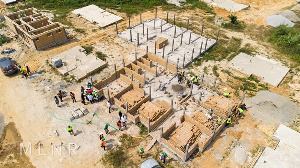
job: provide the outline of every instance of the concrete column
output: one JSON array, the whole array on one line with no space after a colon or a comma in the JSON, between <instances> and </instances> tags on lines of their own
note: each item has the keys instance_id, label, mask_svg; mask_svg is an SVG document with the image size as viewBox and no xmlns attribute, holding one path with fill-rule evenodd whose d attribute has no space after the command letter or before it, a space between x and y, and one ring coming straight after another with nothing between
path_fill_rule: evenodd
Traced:
<instances>
[{"instance_id":1,"label":"concrete column","mask_svg":"<svg viewBox=\"0 0 300 168\"><path fill-rule=\"evenodd\" d=\"M155 13L155 20L157 17L157 8L156 6Z\"/></svg>"},{"instance_id":2,"label":"concrete column","mask_svg":"<svg viewBox=\"0 0 300 168\"><path fill-rule=\"evenodd\" d=\"M143 37L145 33L144 32L144 21L143 24Z\"/></svg>"},{"instance_id":3,"label":"concrete column","mask_svg":"<svg viewBox=\"0 0 300 168\"><path fill-rule=\"evenodd\" d=\"M157 73L158 63L156 63L155 70L155 77L157 77Z\"/></svg>"},{"instance_id":4,"label":"concrete column","mask_svg":"<svg viewBox=\"0 0 300 168\"><path fill-rule=\"evenodd\" d=\"M220 31L219 29L216 40L217 42L219 37Z\"/></svg>"},{"instance_id":5,"label":"concrete column","mask_svg":"<svg viewBox=\"0 0 300 168\"><path fill-rule=\"evenodd\" d=\"M126 60L122 59L123 67L125 67L125 61Z\"/></svg>"},{"instance_id":6,"label":"concrete column","mask_svg":"<svg viewBox=\"0 0 300 168\"><path fill-rule=\"evenodd\" d=\"M168 68L167 69L168 65L168 57L167 55L166 64L166 69L165 67L166 71Z\"/></svg>"},{"instance_id":7,"label":"concrete column","mask_svg":"<svg viewBox=\"0 0 300 168\"><path fill-rule=\"evenodd\" d=\"M188 18L187 25L187 31L189 28L189 20Z\"/></svg>"},{"instance_id":8,"label":"concrete column","mask_svg":"<svg viewBox=\"0 0 300 168\"><path fill-rule=\"evenodd\" d=\"M149 86L149 91L150 99L151 101L151 86Z\"/></svg>"},{"instance_id":9,"label":"concrete column","mask_svg":"<svg viewBox=\"0 0 300 168\"><path fill-rule=\"evenodd\" d=\"M107 89L107 96L109 102L110 100L110 98L109 89Z\"/></svg>"},{"instance_id":10,"label":"concrete column","mask_svg":"<svg viewBox=\"0 0 300 168\"><path fill-rule=\"evenodd\" d=\"M194 48L193 47L192 54L192 58L191 58L193 62L194 57L193 59L194 52Z\"/></svg>"},{"instance_id":11,"label":"concrete column","mask_svg":"<svg viewBox=\"0 0 300 168\"><path fill-rule=\"evenodd\" d=\"M132 42L132 30L130 28L130 42Z\"/></svg>"},{"instance_id":12,"label":"concrete column","mask_svg":"<svg viewBox=\"0 0 300 168\"><path fill-rule=\"evenodd\" d=\"M174 19L173 24L175 27L175 19L176 17L174 13Z\"/></svg>"},{"instance_id":13,"label":"concrete column","mask_svg":"<svg viewBox=\"0 0 300 168\"><path fill-rule=\"evenodd\" d=\"M191 88L190 93L192 95L193 86L193 82L191 81L190 80L191 84Z\"/></svg>"},{"instance_id":14,"label":"concrete column","mask_svg":"<svg viewBox=\"0 0 300 168\"><path fill-rule=\"evenodd\" d=\"M201 37L203 34L204 24L203 26L202 24L201 33Z\"/></svg>"},{"instance_id":15,"label":"concrete column","mask_svg":"<svg viewBox=\"0 0 300 168\"><path fill-rule=\"evenodd\" d=\"M142 23L142 12L140 12L140 23Z\"/></svg>"},{"instance_id":16,"label":"concrete column","mask_svg":"<svg viewBox=\"0 0 300 168\"><path fill-rule=\"evenodd\" d=\"M160 142L162 140L163 136L163 125L161 128L160 137Z\"/></svg>"},{"instance_id":17,"label":"concrete column","mask_svg":"<svg viewBox=\"0 0 300 168\"><path fill-rule=\"evenodd\" d=\"M207 48L208 37L206 40L205 47L205 52Z\"/></svg>"},{"instance_id":18,"label":"concrete column","mask_svg":"<svg viewBox=\"0 0 300 168\"><path fill-rule=\"evenodd\" d=\"M117 36L119 33L118 32L118 28L117 23L116 21L116 28Z\"/></svg>"},{"instance_id":19,"label":"concrete column","mask_svg":"<svg viewBox=\"0 0 300 168\"><path fill-rule=\"evenodd\" d=\"M174 40L173 38L172 45L172 53L174 50Z\"/></svg>"},{"instance_id":20,"label":"concrete column","mask_svg":"<svg viewBox=\"0 0 300 168\"><path fill-rule=\"evenodd\" d=\"M139 44L139 33L137 33L137 47Z\"/></svg>"},{"instance_id":21,"label":"concrete column","mask_svg":"<svg viewBox=\"0 0 300 168\"><path fill-rule=\"evenodd\" d=\"M135 51L135 61L137 61L137 53Z\"/></svg>"},{"instance_id":22,"label":"concrete column","mask_svg":"<svg viewBox=\"0 0 300 168\"><path fill-rule=\"evenodd\" d=\"M130 20L130 15L129 18L129 29L131 29Z\"/></svg>"},{"instance_id":23,"label":"concrete column","mask_svg":"<svg viewBox=\"0 0 300 168\"><path fill-rule=\"evenodd\" d=\"M165 48L165 44L163 44L163 51L162 58L164 58Z\"/></svg>"},{"instance_id":24,"label":"concrete column","mask_svg":"<svg viewBox=\"0 0 300 168\"><path fill-rule=\"evenodd\" d=\"M179 58L177 58L176 71L177 74L178 72L178 70Z\"/></svg>"},{"instance_id":25,"label":"concrete column","mask_svg":"<svg viewBox=\"0 0 300 168\"><path fill-rule=\"evenodd\" d=\"M144 86L146 83L146 71L144 71Z\"/></svg>"},{"instance_id":26,"label":"concrete column","mask_svg":"<svg viewBox=\"0 0 300 168\"><path fill-rule=\"evenodd\" d=\"M148 40L148 27L147 29L147 42Z\"/></svg>"},{"instance_id":27,"label":"concrete column","mask_svg":"<svg viewBox=\"0 0 300 168\"><path fill-rule=\"evenodd\" d=\"M184 67L185 63L184 65L185 61L185 55L184 53L183 62L183 67L181 68L185 68Z\"/></svg>"},{"instance_id":28,"label":"concrete column","mask_svg":"<svg viewBox=\"0 0 300 168\"><path fill-rule=\"evenodd\" d=\"M148 116L148 133L150 133L150 118Z\"/></svg>"},{"instance_id":29,"label":"concrete column","mask_svg":"<svg viewBox=\"0 0 300 168\"><path fill-rule=\"evenodd\" d=\"M173 99L171 99L171 104L170 102L171 108L172 110L173 108Z\"/></svg>"},{"instance_id":30,"label":"concrete column","mask_svg":"<svg viewBox=\"0 0 300 168\"><path fill-rule=\"evenodd\" d=\"M146 46L146 53L148 53L148 46Z\"/></svg>"},{"instance_id":31,"label":"concrete column","mask_svg":"<svg viewBox=\"0 0 300 168\"><path fill-rule=\"evenodd\" d=\"M191 38L192 32L190 32L189 41L189 45L191 42Z\"/></svg>"},{"instance_id":32,"label":"concrete column","mask_svg":"<svg viewBox=\"0 0 300 168\"><path fill-rule=\"evenodd\" d=\"M186 162L188 158L188 154L189 144L187 144L185 154L184 158L185 156L184 160L185 159Z\"/></svg>"},{"instance_id":33,"label":"concrete column","mask_svg":"<svg viewBox=\"0 0 300 168\"><path fill-rule=\"evenodd\" d=\"M156 48L157 42L155 40L155 55L156 53Z\"/></svg>"},{"instance_id":34,"label":"concrete column","mask_svg":"<svg viewBox=\"0 0 300 168\"><path fill-rule=\"evenodd\" d=\"M117 73L116 64L114 64L115 75L117 79Z\"/></svg>"},{"instance_id":35,"label":"concrete column","mask_svg":"<svg viewBox=\"0 0 300 168\"><path fill-rule=\"evenodd\" d=\"M181 38L180 47L182 45L183 35L184 34L181 34Z\"/></svg>"},{"instance_id":36,"label":"concrete column","mask_svg":"<svg viewBox=\"0 0 300 168\"><path fill-rule=\"evenodd\" d=\"M53 40L54 41L56 45L58 45L54 36L53 32L51 32Z\"/></svg>"},{"instance_id":37,"label":"concrete column","mask_svg":"<svg viewBox=\"0 0 300 168\"><path fill-rule=\"evenodd\" d=\"M126 110L126 113L128 113L128 102L126 102L125 106Z\"/></svg>"}]
</instances>

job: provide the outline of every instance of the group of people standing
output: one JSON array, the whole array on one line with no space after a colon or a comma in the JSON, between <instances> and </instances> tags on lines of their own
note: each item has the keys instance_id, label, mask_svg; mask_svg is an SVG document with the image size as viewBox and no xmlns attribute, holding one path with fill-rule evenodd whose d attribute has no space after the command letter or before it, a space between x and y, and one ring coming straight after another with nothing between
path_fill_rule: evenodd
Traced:
<instances>
[{"instance_id":1,"label":"group of people standing","mask_svg":"<svg viewBox=\"0 0 300 168\"><path fill-rule=\"evenodd\" d=\"M190 88L191 86L191 84L198 84L198 80L199 80L198 76L195 75L195 76L188 74L189 75L185 76L185 71L182 71L177 74L178 79L178 83L180 84L185 83L186 85L186 87Z\"/></svg>"},{"instance_id":2,"label":"group of people standing","mask_svg":"<svg viewBox=\"0 0 300 168\"><path fill-rule=\"evenodd\" d=\"M31 73L29 68L27 64L24 65L24 67L19 66L21 65L16 64L16 66L19 70L22 75L27 79L29 74Z\"/></svg>"}]
</instances>

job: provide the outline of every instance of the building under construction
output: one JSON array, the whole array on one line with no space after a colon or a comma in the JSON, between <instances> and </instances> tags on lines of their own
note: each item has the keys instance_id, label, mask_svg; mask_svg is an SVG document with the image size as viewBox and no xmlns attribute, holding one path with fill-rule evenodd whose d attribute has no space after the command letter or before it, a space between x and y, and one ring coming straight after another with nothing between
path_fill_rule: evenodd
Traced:
<instances>
[{"instance_id":1,"label":"building under construction","mask_svg":"<svg viewBox=\"0 0 300 168\"><path fill-rule=\"evenodd\" d=\"M65 30L63 26L59 23L54 23L49 20L49 18L38 12L33 8L27 8L29 9L22 10L12 13L5 15L6 23L11 31L23 40L26 45L30 47L34 47L35 49L40 50L55 46L63 43L67 41L67 35Z\"/></svg>"}]
</instances>

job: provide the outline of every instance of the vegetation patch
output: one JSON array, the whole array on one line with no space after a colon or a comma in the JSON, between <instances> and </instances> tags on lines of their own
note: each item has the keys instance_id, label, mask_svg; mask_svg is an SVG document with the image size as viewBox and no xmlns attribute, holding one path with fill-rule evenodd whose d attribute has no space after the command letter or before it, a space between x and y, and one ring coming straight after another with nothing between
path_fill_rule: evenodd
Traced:
<instances>
[{"instance_id":1,"label":"vegetation patch","mask_svg":"<svg viewBox=\"0 0 300 168\"><path fill-rule=\"evenodd\" d=\"M92 52L94 48L93 46L82 46L80 47L84 48L85 51L87 55L91 53L92 53Z\"/></svg>"},{"instance_id":2,"label":"vegetation patch","mask_svg":"<svg viewBox=\"0 0 300 168\"><path fill-rule=\"evenodd\" d=\"M10 41L6 36L2 35L0 35L0 46L1 46L6 43L9 43Z\"/></svg>"},{"instance_id":3,"label":"vegetation patch","mask_svg":"<svg viewBox=\"0 0 300 168\"><path fill-rule=\"evenodd\" d=\"M96 56L100 59L104 61L106 61L107 55L106 55L100 51L97 51L96 54Z\"/></svg>"},{"instance_id":4,"label":"vegetation patch","mask_svg":"<svg viewBox=\"0 0 300 168\"><path fill-rule=\"evenodd\" d=\"M232 14L227 17L230 19L230 22L226 23L222 23L222 27L224 27L224 28L233 30L238 31L242 31L246 28L246 24L242 21L238 21L237 18L238 17Z\"/></svg>"},{"instance_id":5,"label":"vegetation patch","mask_svg":"<svg viewBox=\"0 0 300 168\"><path fill-rule=\"evenodd\" d=\"M139 131L140 135L143 135L141 136L146 135L148 134L148 130L147 127L140 122L138 122L137 125L140 129L140 133Z\"/></svg>"}]
</instances>

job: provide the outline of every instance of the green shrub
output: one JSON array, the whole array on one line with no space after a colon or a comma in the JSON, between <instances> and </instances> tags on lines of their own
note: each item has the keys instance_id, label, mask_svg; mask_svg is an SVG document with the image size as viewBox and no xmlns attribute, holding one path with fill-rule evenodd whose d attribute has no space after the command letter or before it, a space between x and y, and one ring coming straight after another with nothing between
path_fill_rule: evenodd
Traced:
<instances>
[{"instance_id":1,"label":"green shrub","mask_svg":"<svg viewBox=\"0 0 300 168\"><path fill-rule=\"evenodd\" d=\"M0 46L1 46L5 43L9 43L10 41L6 36L2 35L0 35Z\"/></svg>"},{"instance_id":2,"label":"green shrub","mask_svg":"<svg viewBox=\"0 0 300 168\"><path fill-rule=\"evenodd\" d=\"M84 48L87 55L91 53L92 53L94 47L92 46L82 46L80 47Z\"/></svg>"},{"instance_id":3,"label":"green shrub","mask_svg":"<svg viewBox=\"0 0 300 168\"><path fill-rule=\"evenodd\" d=\"M106 61L106 59L107 55L103 54L101 51L97 51L96 54L96 56L100 59L104 61Z\"/></svg>"}]
</instances>

